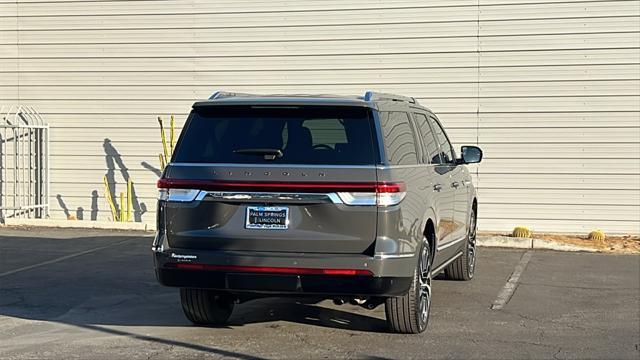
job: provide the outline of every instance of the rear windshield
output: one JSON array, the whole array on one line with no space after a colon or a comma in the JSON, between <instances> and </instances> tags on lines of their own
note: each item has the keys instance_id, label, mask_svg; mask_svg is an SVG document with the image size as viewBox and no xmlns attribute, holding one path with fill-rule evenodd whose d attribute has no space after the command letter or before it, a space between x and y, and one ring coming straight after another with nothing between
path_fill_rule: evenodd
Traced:
<instances>
[{"instance_id":1,"label":"rear windshield","mask_svg":"<svg viewBox=\"0 0 640 360\"><path fill-rule=\"evenodd\" d=\"M366 165L377 163L377 151L373 135L373 123L370 109L361 107L298 106L292 107L256 106L213 106L193 109L173 156L173 162L200 163L253 163Z\"/></svg>"}]
</instances>

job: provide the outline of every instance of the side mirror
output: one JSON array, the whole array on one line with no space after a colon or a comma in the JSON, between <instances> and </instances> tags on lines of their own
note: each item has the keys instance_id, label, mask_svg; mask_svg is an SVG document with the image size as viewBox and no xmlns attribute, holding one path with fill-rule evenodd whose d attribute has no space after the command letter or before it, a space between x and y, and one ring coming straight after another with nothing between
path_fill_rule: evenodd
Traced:
<instances>
[{"instance_id":1,"label":"side mirror","mask_svg":"<svg viewBox=\"0 0 640 360\"><path fill-rule=\"evenodd\" d=\"M461 154L462 162L466 164L475 163L481 162L483 156L483 152L479 147L475 146L461 146Z\"/></svg>"}]
</instances>

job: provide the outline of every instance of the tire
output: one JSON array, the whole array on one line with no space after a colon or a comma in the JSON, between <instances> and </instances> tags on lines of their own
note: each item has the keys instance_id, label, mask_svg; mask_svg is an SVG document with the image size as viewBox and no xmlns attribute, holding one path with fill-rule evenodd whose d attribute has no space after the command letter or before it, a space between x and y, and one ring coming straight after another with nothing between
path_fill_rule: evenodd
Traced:
<instances>
[{"instance_id":1,"label":"tire","mask_svg":"<svg viewBox=\"0 0 640 360\"><path fill-rule=\"evenodd\" d=\"M429 319L431 304L431 286L432 282L431 267L432 258L430 245L425 237L423 242L418 261L418 265L414 271L414 276L408 293L399 297L391 297L386 299L385 304L385 310L387 322L390 330L397 333L414 334L422 333L426 330Z\"/></svg>"},{"instance_id":2,"label":"tire","mask_svg":"<svg viewBox=\"0 0 640 360\"><path fill-rule=\"evenodd\" d=\"M476 217L475 210L472 209L470 216L470 224L468 233L465 242L465 247L462 255L452 262L445 270L445 274L447 278L452 280L467 281L472 280L474 276L477 258L476 245Z\"/></svg>"},{"instance_id":3,"label":"tire","mask_svg":"<svg viewBox=\"0 0 640 360\"><path fill-rule=\"evenodd\" d=\"M181 288L180 293L182 308L185 315L192 323L199 325L222 325L226 323L232 312L234 307L233 299L210 290L201 289Z\"/></svg>"}]
</instances>

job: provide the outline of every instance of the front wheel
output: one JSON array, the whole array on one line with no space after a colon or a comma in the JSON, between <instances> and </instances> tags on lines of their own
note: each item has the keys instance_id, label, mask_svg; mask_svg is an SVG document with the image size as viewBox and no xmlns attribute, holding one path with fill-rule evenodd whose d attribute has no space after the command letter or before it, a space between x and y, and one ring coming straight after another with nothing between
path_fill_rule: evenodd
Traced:
<instances>
[{"instance_id":1,"label":"front wheel","mask_svg":"<svg viewBox=\"0 0 640 360\"><path fill-rule=\"evenodd\" d=\"M420 253L417 266L414 272L414 276L408 293L399 297L393 297L386 299L385 306L386 317L390 330L399 333L416 334L424 332L427 327L430 313L432 281L431 268L432 262L431 249L428 241L424 239Z\"/></svg>"},{"instance_id":2,"label":"front wheel","mask_svg":"<svg viewBox=\"0 0 640 360\"><path fill-rule=\"evenodd\" d=\"M202 289L180 288L181 302L184 314L193 323L199 325L222 325L226 323L232 312L234 307L234 301L229 297L210 290Z\"/></svg>"},{"instance_id":3,"label":"front wheel","mask_svg":"<svg viewBox=\"0 0 640 360\"><path fill-rule=\"evenodd\" d=\"M456 280L468 281L473 279L475 271L477 254L476 251L476 232L477 228L476 223L476 217L475 210L472 209L470 216L470 221L468 233L465 242L465 247L463 250L463 254L450 264L445 270L445 274L449 279Z\"/></svg>"}]
</instances>

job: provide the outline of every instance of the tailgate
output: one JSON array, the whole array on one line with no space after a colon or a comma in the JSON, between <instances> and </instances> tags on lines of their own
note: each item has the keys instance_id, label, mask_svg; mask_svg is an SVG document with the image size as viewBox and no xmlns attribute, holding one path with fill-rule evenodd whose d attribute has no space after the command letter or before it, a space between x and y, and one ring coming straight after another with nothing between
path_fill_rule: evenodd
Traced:
<instances>
[{"instance_id":1,"label":"tailgate","mask_svg":"<svg viewBox=\"0 0 640 360\"><path fill-rule=\"evenodd\" d=\"M338 168L278 167L238 167L173 165L167 171L168 178L181 187L195 188L193 201L169 201L164 203L164 217L169 245L173 248L252 251L339 253L363 253L374 244L376 234L377 206L356 206L344 204L338 194L344 190L351 190L366 186L376 177L375 167ZM194 181L189 179L205 179L214 173L226 175L224 180L219 179ZM284 181L284 177L305 177L305 182ZM247 176L238 178L228 174L254 174L251 181L246 180Z\"/></svg>"}]
</instances>

